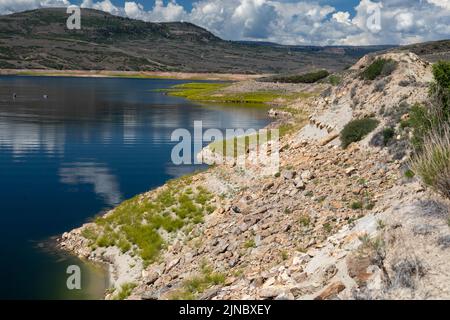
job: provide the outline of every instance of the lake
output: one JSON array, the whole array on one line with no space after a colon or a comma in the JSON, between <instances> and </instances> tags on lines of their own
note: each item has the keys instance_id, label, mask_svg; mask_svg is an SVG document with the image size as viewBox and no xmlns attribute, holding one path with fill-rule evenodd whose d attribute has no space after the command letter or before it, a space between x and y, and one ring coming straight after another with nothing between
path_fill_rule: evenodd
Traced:
<instances>
[{"instance_id":1,"label":"lake","mask_svg":"<svg viewBox=\"0 0 450 320\"><path fill-rule=\"evenodd\" d=\"M100 268L53 249L48 244L50 238L80 226L96 215L114 207L122 201L161 185L168 180L198 169L203 166L176 166L171 163L171 151L176 142L170 141L174 129L185 128L193 131L194 121L202 120L204 129L249 128L259 129L269 123L267 108L248 106L199 105L179 98L170 97L157 91L186 81L138 79L0 76L0 299L101 299L108 283L105 272ZM82 267L82 291L69 291L66 286L67 267L74 264Z\"/></svg>"}]
</instances>

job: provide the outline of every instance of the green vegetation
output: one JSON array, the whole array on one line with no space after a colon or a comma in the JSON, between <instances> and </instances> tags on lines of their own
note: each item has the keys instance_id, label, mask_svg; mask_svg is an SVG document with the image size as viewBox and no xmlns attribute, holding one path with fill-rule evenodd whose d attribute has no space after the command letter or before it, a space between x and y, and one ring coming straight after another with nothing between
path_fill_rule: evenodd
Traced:
<instances>
[{"instance_id":1,"label":"green vegetation","mask_svg":"<svg viewBox=\"0 0 450 320\"><path fill-rule=\"evenodd\" d=\"M129 297L133 290L136 286L136 284L132 283L127 283L122 285L120 290L114 298L114 300L124 300Z\"/></svg>"},{"instance_id":2,"label":"green vegetation","mask_svg":"<svg viewBox=\"0 0 450 320\"><path fill-rule=\"evenodd\" d=\"M430 86L430 106L426 107L422 106L417 106L411 111L410 118L410 124L414 131L414 136L412 143L416 150L416 153L412 160L411 167L415 174L419 175L424 183L445 197L450 198L450 126L449 122L450 116L450 62L440 62L433 65L433 73L435 82Z\"/></svg>"},{"instance_id":3,"label":"green vegetation","mask_svg":"<svg viewBox=\"0 0 450 320\"><path fill-rule=\"evenodd\" d=\"M382 76L387 76L391 74L395 69L397 66L397 62L391 59L377 59L361 73L361 77L366 80L375 80L377 77Z\"/></svg>"},{"instance_id":4,"label":"green vegetation","mask_svg":"<svg viewBox=\"0 0 450 320\"><path fill-rule=\"evenodd\" d=\"M450 133L448 129L443 133L439 133L436 131L429 135L424 140L424 144L420 154L413 158L412 168L415 173L420 176L423 182L439 193L448 198L450 198Z\"/></svg>"},{"instance_id":5,"label":"green vegetation","mask_svg":"<svg viewBox=\"0 0 450 320\"><path fill-rule=\"evenodd\" d=\"M174 86L171 89L163 90L172 96L185 98L193 101L206 102L246 104L266 104L274 101L278 99L282 99L285 101L292 101L307 96L307 94L301 93L294 93L286 94L285 92L269 91L262 91L235 93L222 90L230 86L230 83L187 83Z\"/></svg>"},{"instance_id":6,"label":"green vegetation","mask_svg":"<svg viewBox=\"0 0 450 320\"><path fill-rule=\"evenodd\" d=\"M342 147L344 148L348 147L351 143L360 141L377 127L379 122L375 119L371 118L367 118L361 119L351 121L350 123L345 126L341 133L341 137Z\"/></svg>"},{"instance_id":7,"label":"green vegetation","mask_svg":"<svg viewBox=\"0 0 450 320\"><path fill-rule=\"evenodd\" d=\"M197 295L202 293L211 287L218 285L222 285L225 281L226 277L223 273L213 272L213 269L205 264L201 267L201 273L197 276L191 278L184 281L182 289L175 291L170 297L171 300L192 300L196 299Z\"/></svg>"},{"instance_id":8,"label":"green vegetation","mask_svg":"<svg viewBox=\"0 0 450 320\"><path fill-rule=\"evenodd\" d=\"M363 203L360 201L354 201L356 202L352 202L351 207L352 210L359 210L363 209Z\"/></svg>"},{"instance_id":9,"label":"green vegetation","mask_svg":"<svg viewBox=\"0 0 450 320\"><path fill-rule=\"evenodd\" d=\"M329 223L325 223L323 226L324 229L326 233L331 233L332 229L333 231L333 226Z\"/></svg>"},{"instance_id":10,"label":"green vegetation","mask_svg":"<svg viewBox=\"0 0 450 320\"><path fill-rule=\"evenodd\" d=\"M407 179L411 179L415 177L415 173L410 169L409 169L405 171L404 175Z\"/></svg>"},{"instance_id":11,"label":"green vegetation","mask_svg":"<svg viewBox=\"0 0 450 320\"><path fill-rule=\"evenodd\" d=\"M326 70L319 70L317 71L303 74L299 75L283 76L278 76L271 78L271 81L275 82L286 83L314 83L325 78L329 76L329 72Z\"/></svg>"},{"instance_id":12,"label":"green vegetation","mask_svg":"<svg viewBox=\"0 0 450 320\"><path fill-rule=\"evenodd\" d=\"M394 138L395 134L395 129L391 127L386 127L388 128L384 128L382 133L383 135L383 142L385 146L389 144L390 141Z\"/></svg>"},{"instance_id":13,"label":"green vegetation","mask_svg":"<svg viewBox=\"0 0 450 320\"><path fill-rule=\"evenodd\" d=\"M88 228L84 230L82 235L90 241L91 246L105 247L116 246L124 253L129 251L140 256L146 264L151 263L158 255L165 243L158 230L164 230L169 233L186 230L191 226L202 222L204 215L212 212L215 208L211 205L212 195L207 190L201 187L194 188L190 187L191 178L188 176L183 178L171 181L165 187L150 195L140 195L121 204L109 214L96 219L97 228Z\"/></svg>"},{"instance_id":14,"label":"green vegetation","mask_svg":"<svg viewBox=\"0 0 450 320\"><path fill-rule=\"evenodd\" d=\"M244 247L248 249L249 248L254 248L256 247L256 243L255 243L254 239L250 239L248 240L244 243Z\"/></svg>"},{"instance_id":15,"label":"green vegetation","mask_svg":"<svg viewBox=\"0 0 450 320\"><path fill-rule=\"evenodd\" d=\"M339 85L342 81L342 78L340 76L336 75L332 74L334 75L330 75L327 80L328 80L328 81L331 85L335 86Z\"/></svg>"}]
</instances>

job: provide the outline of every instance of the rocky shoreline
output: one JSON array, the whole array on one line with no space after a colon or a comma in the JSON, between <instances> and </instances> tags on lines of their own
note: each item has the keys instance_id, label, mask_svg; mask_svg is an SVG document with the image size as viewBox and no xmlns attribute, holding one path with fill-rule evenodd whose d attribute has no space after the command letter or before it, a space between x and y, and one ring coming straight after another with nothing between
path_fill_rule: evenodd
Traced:
<instances>
[{"instance_id":1,"label":"rocky shoreline","mask_svg":"<svg viewBox=\"0 0 450 320\"><path fill-rule=\"evenodd\" d=\"M83 258L110 263L114 288L118 290L125 284L134 283L128 299L415 299L450 298L450 275L444 270L450 255L450 232L447 224L448 208L446 201L424 189L415 178L405 176L410 152L407 142L412 133L401 126L400 119L408 116L401 106L426 101L432 66L411 53L388 53L381 57L396 61L398 67L388 77L373 81L364 80L356 76L376 58L369 56L361 59L342 80L340 84L326 89L318 96L298 100L279 112L284 120L276 124L282 126L289 120L285 113L303 112L309 114L309 122L300 129L283 136L280 145L281 168L277 174L264 173L260 164L243 169L236 165L219 165L193 176L189 188L203 188L212 194L213 211L199 223L165 236L166 245L155 260L146 265L139 257L114 247L94 247L84 233L90 228L101 228L94 222L62 235L59 246ZM339 133L352 118L376 117L379 122L378 128L358 143L353 143L347 149L340 148ZM395 135L389 143L379 143L387 124L395 125ZM148 193L148 198L165 190L164 186ZM110 293L106 298L114 298L115 293Z\"/></svg>"}]
</instances>

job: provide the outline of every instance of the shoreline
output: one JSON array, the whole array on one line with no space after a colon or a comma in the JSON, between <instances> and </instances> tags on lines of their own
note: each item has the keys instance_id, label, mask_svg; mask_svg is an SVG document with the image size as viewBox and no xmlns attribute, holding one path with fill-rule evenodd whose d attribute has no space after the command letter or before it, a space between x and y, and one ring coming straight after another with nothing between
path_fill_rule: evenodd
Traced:
<instances>
[{"instance_id":1,"label":"shoreline","mask_svg":"<svg viewBox=\"0 0 450 320\"><path fill-rule=\"evenodd\" d=\"M90 71L80 70L68 70L22 69L0 69L0 76L10 75L23 76L39 76L62 77L75 77L98 78L119 78L142 79L158 79L189 80L212 81L241 81L257 79L269 75L263 74L259 75L215 73L200 73L178 72L168 72L124 71L94 70Z\"/></svg>"},{"instance_id":2,"label":"shoreline","mask_svg":"<svg viewBox=\"0 0 450 320\"><path fill-rule=\"evenodd\" d=\"M119 251L120 243L105 244L104 248L96 246L111 226L122 236L127 236L121 230L125 225L137 232L141 226L153 226L145 220L161 213L177 213L182 204L174 200L184 196L184 202L198 196L199 187L212 196L203 199L203 204L212 207L196 225L188 224L172 233L163 228L155 229L166 241L156 256L150 257L132 287L121 288L117 295L109 294L106 299L119 296L131 300L269 300L373 300L448 297L448 290L438 287L442 283L448 283L448 276L444 271L450 252L442 250L442 243L448 239L448 217L441 213L448 203L423 187L418 179L406 176L403 170L409 158L411 128L403 128L397 119L396 137L388 145L375 143L401 102L409 106L427 101L432 66L411 53L383 54L378 59L393 59L398 63L390 76L384 76L384 91L376 90L378 82L361 79L361 71L376 62L368 55L352 67L339 85L332 86L310 99L299 99L285 108L291 115L279 113L283 119L269 125L295 125L284 129L289 134L281 135L279 147L280 161L277 173L262 173L265 164L251 165L245 169L236 165L218 165L194 175L183 184L168 184L135 198L124 207L114 209L103 219L67 233L60 242L70 251L84 254L87 258L99 257L98 253L111 247ZM372 117L380 121L378 127L344 148L341 139L343 129L354 120ZM175 202L160 211L157 200L160 194L165 194L165 200L172 198ZM142 242L136 241L132 249L128 248L125 254L132 255ZM415 82L399 85L412 74L416 77ZM438 273L420 268L422 261ZM400 110L398 120L408 115L408 110ZM154 203L157 209L149 212L145 210ZM380 103L388 112L379 113ZM190 188L190 198L184 193L185 188ZM249 162L255 156L248 150ZM139 222L134 225L127 222L132 219ZM419 234L424 241L416 242ZM194 206L195 212L204 207Z\"/></svg>"}]
</instances>

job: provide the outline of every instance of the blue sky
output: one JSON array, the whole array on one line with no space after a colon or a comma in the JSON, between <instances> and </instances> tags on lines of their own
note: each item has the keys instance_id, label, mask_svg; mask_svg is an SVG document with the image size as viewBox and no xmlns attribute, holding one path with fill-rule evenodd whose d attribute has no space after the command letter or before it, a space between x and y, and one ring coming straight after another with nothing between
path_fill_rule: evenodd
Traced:
<instances>
[{"instance_id":1,"label":"blue sky","mask_svg":"<svg viewBox=\"0 0 450 320\"><path fill-rule=\"evenodd\" d=\"M78 5L108 12L112 14L152 22L188 21L205 28L222 38L228 40L241 40L268 41L294 45L365 45L388 44L406 44L444 39L450 39L450 0L193 0L76 0L0 0L0 14L6 14L40 7Z\"/></svg>"},{"instance_id":2,"label":"blue sky","mask_svg":"<svg viewBox=\"0 0 450 320\"><path fill-rule=\"evenodd\" d=\"M357 0L319 0L317 1L308 1L311 2L317 2L320 4L327 4L332 6L336 8L341 11L348 11L354 14L355 12L354 7L360 2ZM186 0L177 0L176 2L181 5L189 11L192 9L192 3L196 1ZM150 10L154 6L155 0L142 0L140 2L146 10ZM123 7L125 2L130 0L110 0L114 5ZM76 0L78 1L73 1L73 3L81 4L82 0ZM295 1L290 2L296 2ZM223 0L226 1L228 0Z\"/></svg>"}]
</instances>

